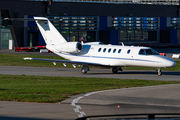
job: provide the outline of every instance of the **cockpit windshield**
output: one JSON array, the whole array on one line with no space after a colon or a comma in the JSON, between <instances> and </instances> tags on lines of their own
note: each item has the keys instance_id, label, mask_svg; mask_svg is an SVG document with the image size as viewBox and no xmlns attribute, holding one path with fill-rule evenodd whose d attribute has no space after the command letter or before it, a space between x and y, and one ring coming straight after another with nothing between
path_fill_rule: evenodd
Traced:
<instances>
[{"instance_id":1,"label":"cockpit windshield","mask_svg":"<svg viewBox=\"0 0 180 120\"><path fill-rule=\"evenodd\" d=\"M142 49L139 51L139 55L159 55L159 53L152 49Z\"/></svg>"}]
</instances>

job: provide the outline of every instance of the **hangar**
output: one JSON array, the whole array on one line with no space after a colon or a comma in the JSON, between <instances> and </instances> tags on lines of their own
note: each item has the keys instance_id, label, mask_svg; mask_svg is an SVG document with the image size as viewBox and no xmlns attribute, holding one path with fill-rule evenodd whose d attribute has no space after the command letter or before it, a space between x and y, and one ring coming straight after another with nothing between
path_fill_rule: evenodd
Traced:
<instances>
[{"instance_id":1,"label":"hangar","mask_svg":"<svg viewBox=\"0 0 180 120\"><path fill-rule=\"evenodd\" d=\"M0 35L0 49L4 48L8 48L9 40L14 40L14 45L17 47L23 47L30 46L45 45L44 41L41 35L36 26L35 22L31 21L4 21L3 19L7 17L14 18L32 18L35 16L43 16L49 18L54 25L68 41L77 41L81 40L86 41L100 41L106 44L121 44L121 42L126 44L141 43L149 43L154 44L158 43L179 44L180 42L180 13L179 0L0 0L0 16L1 20Z\"/></svg>"}]
</instances>

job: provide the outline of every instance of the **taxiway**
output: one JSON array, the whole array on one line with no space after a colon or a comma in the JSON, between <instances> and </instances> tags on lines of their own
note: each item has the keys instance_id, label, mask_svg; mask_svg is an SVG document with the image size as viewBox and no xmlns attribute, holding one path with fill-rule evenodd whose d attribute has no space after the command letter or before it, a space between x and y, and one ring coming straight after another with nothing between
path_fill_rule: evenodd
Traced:
<instances>
[{"instance_id":1,"label":"taxiway","mask_svg":"<svg viewBox=\"0 0 180 120\"><path fill-rule=\"evenodd\" d=\"M111 71L111 69L92 69L86 74L82 74L79 67L75 69L73 68L58 68L40 67L28 67L10 66L0 66L0 74L19 75L31 75L50 76L59 76L78 77L86 77L105 78L109 78L128 79L135 79L152 80L156 80L175 81L180 81L180 72L178 71L162 71L162 76L158 76L156 71L144 70L125 70L122 72L118 72L118 74L113 74Z\"/></svg>"}]
</instances>

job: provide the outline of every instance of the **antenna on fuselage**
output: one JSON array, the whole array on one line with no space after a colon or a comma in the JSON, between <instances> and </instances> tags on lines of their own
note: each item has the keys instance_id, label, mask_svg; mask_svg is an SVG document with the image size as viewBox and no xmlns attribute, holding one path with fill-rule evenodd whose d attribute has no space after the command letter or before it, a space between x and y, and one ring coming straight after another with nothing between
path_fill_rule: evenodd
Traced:
<instances>
[{"instance_id":1,"label":"antenna on fuselage","mask_svg":"<svg viewBox=\"0 0 180 120\"><path fill-rule=\"evenodd\" d=\"M121 42L122 46L124 46L124 44L125 43Z\"/></svg>"}]
</instances>

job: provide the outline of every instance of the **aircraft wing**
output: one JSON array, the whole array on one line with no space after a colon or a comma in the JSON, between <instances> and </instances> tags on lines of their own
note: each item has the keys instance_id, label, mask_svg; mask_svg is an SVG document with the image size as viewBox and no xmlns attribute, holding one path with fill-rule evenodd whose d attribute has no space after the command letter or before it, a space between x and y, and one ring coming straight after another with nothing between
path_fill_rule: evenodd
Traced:
<instances>
[{"instance_id":1,"label":"aircraft wing","mask_svg":"<svg viewBox=\"0 0 180 120\"><path fill-rule=\"evenodd\" d=\"M108 65L104 65L95 63L86 62L74 61L63 60L49 59L35 58L31 58L27 57L29 58L22 58L25 60L33 60L46 61L53 62L57 63L58 62L62 63L71 64L83 65L96 66L106 66Z\"/></svg>"}]
</instances>

